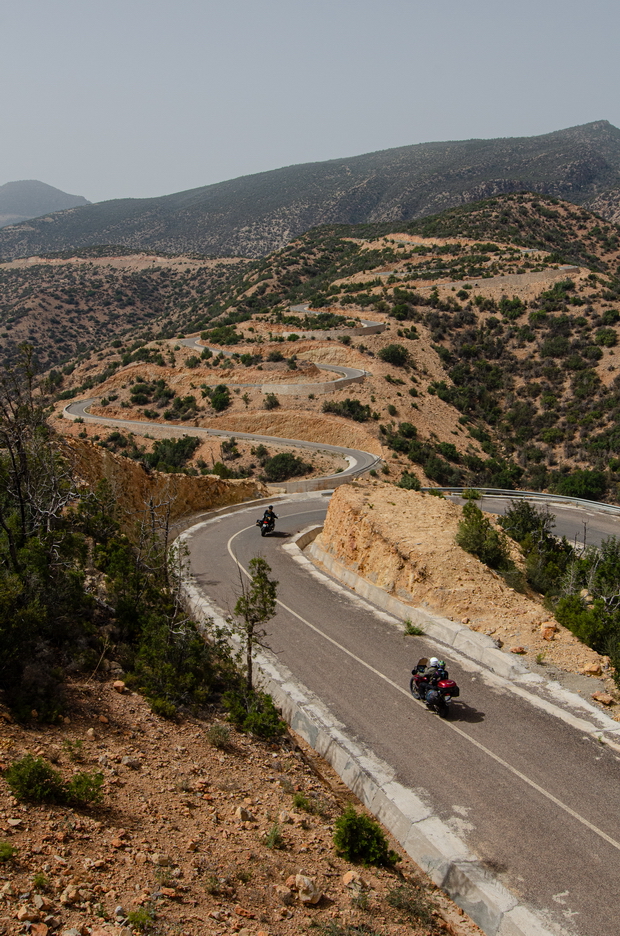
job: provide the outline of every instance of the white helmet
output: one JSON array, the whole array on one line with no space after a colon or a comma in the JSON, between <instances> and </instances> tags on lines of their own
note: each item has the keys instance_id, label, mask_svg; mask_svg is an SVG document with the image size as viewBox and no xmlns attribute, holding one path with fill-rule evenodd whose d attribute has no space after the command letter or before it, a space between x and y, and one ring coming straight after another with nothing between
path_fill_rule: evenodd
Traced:
<instances>
[{"instance_id":1,"label":"white helmet","mask_svg":"<svg viewBox=\"0 0 620 936\"><path fill-rule=\"evenodd\" d=\"M439 666L440 660L436 657L432 657L429 661L429 665L435 667Z\"/></svg>"}]
</instances>

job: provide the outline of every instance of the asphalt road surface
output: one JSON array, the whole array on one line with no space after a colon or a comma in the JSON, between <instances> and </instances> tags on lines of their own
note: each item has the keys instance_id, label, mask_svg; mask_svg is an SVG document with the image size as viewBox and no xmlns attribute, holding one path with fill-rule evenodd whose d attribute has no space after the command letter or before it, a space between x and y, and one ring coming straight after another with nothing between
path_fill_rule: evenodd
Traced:
<instances>
[{"instance_id":1,"label":"asphalt road surface","mask_svg":"<svg viewBox=\"0 0 620 936\"><path fill-rule=\"evenodd\" d=\"M280 546L302 528L323 521L328 501L323 495L275 506L280 517L274 536L261 538L254 522L261 509L228 514L193 534L189 544L191 568L199 587L227 612L233 608L238 594L238 572L232 553L246 569L252 556L264 555L278 581L279 612L270 625L269 647L299 680L318 696L354 737L395 768L398 781L414 790L460 836L496 877L525 903L568 931L583 936L612 936L620 931L620 781L620 758L614 751L498 684L481 669L424 637L406 637L402 631L350 599L345 590L333 591L306 573ZM410 670L419 657L440 653L462 690L449 721L441 720L407 695Z\"/></svg>"},{"instance_id":2,"label":"asphalt road surface","mask_svg":"<svg viewBox=\"0 0 620 936\"><path fill-rule=\"evenodd\" d=\"M370 453L345 447L300 440L294 440L255 434L185 425L113 418L102 416L90 416L88 407L96 400L88 399L69 403L62 414L71 419L81 418L85 422L89 422L137 431L154 431L168 435L206 435L230 437L280 445L289 445L312 450L329 452L345 458L348 462L348 467L331 475L325 476L333 483L343 483L343 479L351 479L366 472L380 463L379 457ZM279 487L295 489L299 482L285 482Z\"/></svg>"}]
</instances>

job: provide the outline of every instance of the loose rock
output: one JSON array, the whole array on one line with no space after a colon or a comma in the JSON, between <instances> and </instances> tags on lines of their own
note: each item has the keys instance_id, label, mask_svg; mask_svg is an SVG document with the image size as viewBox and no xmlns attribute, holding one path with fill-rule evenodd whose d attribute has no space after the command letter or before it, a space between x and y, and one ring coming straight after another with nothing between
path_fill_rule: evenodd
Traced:
<instances>
[{"instance_id":1,"label":"loose rock","mask_svg":"<svg viewBox=\"0 0 620 936\"><path fill-rule=\"evenodd\" d=\"M299 873L295 878L296 888L298 893L298 897L301 902L305 904L315 904L321 901L322 893L313 879Z\"/></svg>"}]
</instances>

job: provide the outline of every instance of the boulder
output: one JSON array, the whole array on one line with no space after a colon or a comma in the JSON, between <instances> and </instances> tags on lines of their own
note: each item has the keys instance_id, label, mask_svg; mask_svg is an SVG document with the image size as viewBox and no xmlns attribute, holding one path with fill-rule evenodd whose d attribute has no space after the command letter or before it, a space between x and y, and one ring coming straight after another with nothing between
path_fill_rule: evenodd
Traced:
<instances>
[{"instance_id":1,"label":"boulder","mask_svg":"<svg viewBox=\"0 0 620 936\"><path fill-rule=\"evenodd\" d=\"M313 878L298 873L295 877L295 882L300 902L306 904L316 904L321 900L322 894Z\"/></svg>"},{"instance_id":2,"label":"boulder","mask_svg":"<svg viewBox=\"0 0 620 936\"><path fill-rule=\"evenodd\" d=\"M602 674L602 666L600 662L597 661L584 667L581 671L584 675L599 676Z\"/></svg>"},{"instance_id":3,"label":"boulder","mask_svg":"<svg viewBox=\"0 0 620 936\"><path fill-rule=\"evenodd\" d=\"M238 821L245 822L251 822L255 821L255 817L243 806L239 806L235 811L235 817Z\"/></svg>"},{"instance_id":4,"label":"boulder","mask_svg":"<svg viewBox=\"0 0 620 936\"><path fill-rule=\"evenodd\" d=\"M288 906L292 904L294 900L294 893L290 888L282 884L275 884L273 890L278 902L286 906Z\"/></svg>"},{"instance_id":5,"label":"boulder","mask_svg":"<svg viewBox=\"0 0 620 936\"><path fill-rule=\"evenodd\" d=\"M608 693L601 691L597 691L592 694L592 698L596 701L602 704L607 705L612 705L616 701L612 695Z\"/></svg>"},{"instance_id":6,"label":"boulder","mask_svg":"<svg viewBox=\"0 0 620 936\"><path fill-rule=\"evenodd\" d=\"M542 638L549 641L553 640L558 630L557 624L553 621L548 621L540 623L540 633Z\"/></svg>"}]
</instances>

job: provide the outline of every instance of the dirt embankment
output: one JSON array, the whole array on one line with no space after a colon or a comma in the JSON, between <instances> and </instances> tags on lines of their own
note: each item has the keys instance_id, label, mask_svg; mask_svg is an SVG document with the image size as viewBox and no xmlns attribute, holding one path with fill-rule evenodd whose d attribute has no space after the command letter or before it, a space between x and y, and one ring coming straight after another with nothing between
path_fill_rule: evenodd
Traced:
<instances>
[{"instance_id":1,"label":"dirt embankment","mask_svg":"<svg viewBox=\"0 0 620 936\"><path fill-rule=\"evenodd\" d=\"M150 503L163 505L170 503L170 523L197 512L234 504L268 495L268 490L262 483L252 479L224 480L212 475L194 477L182 474L166 474L155 471L148 473L141 464L115 454L85 440L70 438L66 442L78 475L92 487L105 478L109 482L116 501L121 510L134 517L143 513Z\"/></svg>"},{"instance_id":2,"label":"dirt embankment","mask_svg":"<svg viewBox=\"0 0 620 936\"><path fill-rule=\"evenodd\" d=\"M323 531L316 543L357 573L401 600L457 620L501 642L505 650L522 646L524 658L533 664L541 653L547 663L574 674L599 665L606 673L607 660L583 644L562 625L545 639L541 625L549 620L549 613L540 601L515 592L500 576L456 545L455 537L462 512L460 507L442 498L400 489L377 482L358 482L337 488L331 499ZM519 553L515 546L514 558L519 563Z\"/></svg>"},{"instance_id":3,"label":"dirt embankment","mask_svg":"<svg viewBox=\"0 0 620 936\"><path fill-rule=\"evenodd\" d=\"M215 428L238 432L247 432L335 445L360 449L381 456L385 451L378 440L374 438L357 424L344 418L322 416L306 413L302 419L297 411L279 411L271 411L230 414L224 414L213 424Z\"/></svg>"}]
</instances>

